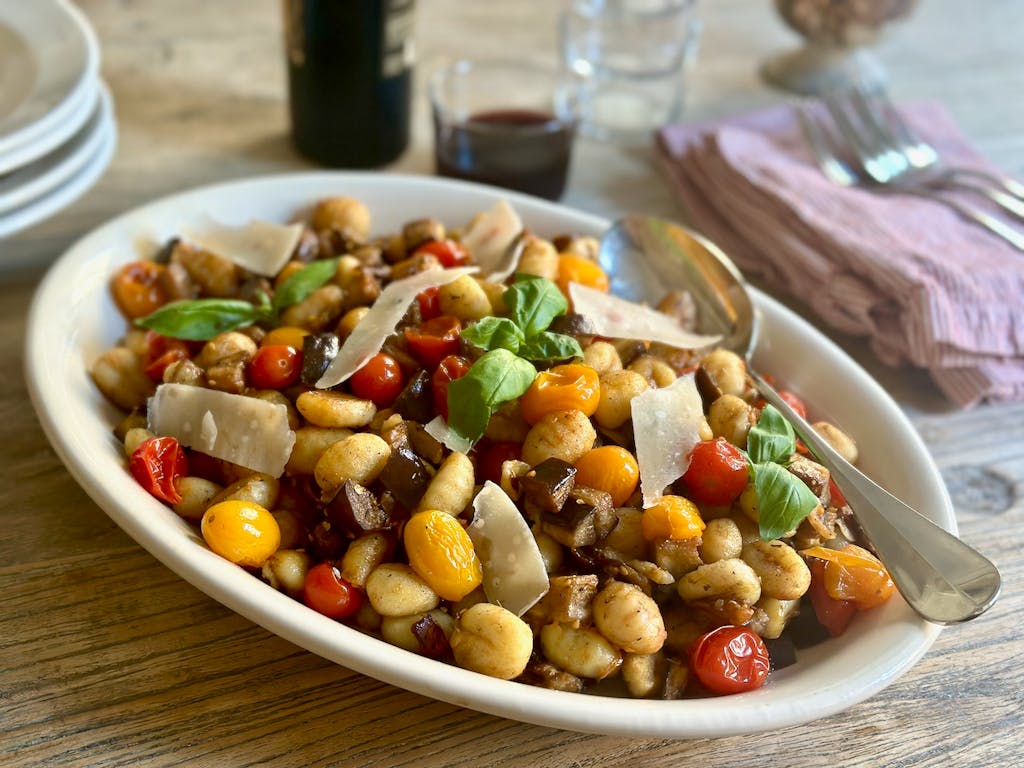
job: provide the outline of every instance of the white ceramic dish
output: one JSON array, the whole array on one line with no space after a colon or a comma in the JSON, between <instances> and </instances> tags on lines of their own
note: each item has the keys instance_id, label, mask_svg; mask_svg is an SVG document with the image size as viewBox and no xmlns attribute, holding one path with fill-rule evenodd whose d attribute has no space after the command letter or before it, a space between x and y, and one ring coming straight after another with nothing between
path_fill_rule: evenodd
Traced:
<instances>
[{"instance_id":1,"label":"white ceramic dish","mask_svg":"<svg viewBox=\"0 0 1024 768\"><path fill-rule=\"evenodd\" d=\"M96 97L96 81L100 60L99 47L94 33L82 13L66 0L31 0L31 2L6 2L0 5L0 175L40 158L64 142L79 129L88 117Z\"/></svg>"},{"instance_id":2,"label":"white ceramic dish","mask_svg":"<svg viewBox=\"0 0 1024 768\"><path fill-rule=\"evenodd\" d=\"M117 144L117 131L110 94L105 85L101 87L97 121L91 133L83 138L82 146L78 146L43 174L30 182L28 200L8 209L0 205L0 238L6 237L44 220L71 205L97 182L109 164ZM24 189L15 189L10 193L13 198L25 198ZM5 196L0 184L0 204ZM0 267L11 266L0 259ZM42 187L46 193L40 193L37 187Z\"/></svg>"},{"instance_id":3,"label":"white ceramic dish","mask_svg":"<svg viewBox=\"0 0 1024 768\"><path fill-rule=\"evenodd\" d=\"M687 738L725 736L780 728L828 716L870 696L903 674L930 646L940 629L921 620L898 598L858 619L844 636L802 652L796 665L773 673L765 688L739 696L683 701L628 700L552 691L493 679L403 651L316 614L207 550L195 531L147 494L126 473L121 449L110 430L120 416L97 392L87 374L88 365L125 330L107 294L108 279L116 265L138 257L139 242L156 244L209 215L231 224L258 218L282 221L324 195L345 194L360 197L373 210L375 232L395 231L405 220L429 215L458 226L502 196L512 202L532 230L549 235L566 232L600 234L607 221L543 201L472 184L394 175L315 173L253 179L200 189L152 203L115 219L77 242L52 268L36 294L28 324L26 373L33 402L52 444L76 480L121 527L175 572L225 605L296 644L360 672L428 696L502 716L548 726L609 734ZM892 400L860 367L818 332L769 297L756 296L766 324L758 357L759 369L775 375L806 397L816 412L845 426L858 437L865 469L918 509L927 510L940 525L955 531L954 513L943 483L920 438Z\"/></svg>"}]
</instances>

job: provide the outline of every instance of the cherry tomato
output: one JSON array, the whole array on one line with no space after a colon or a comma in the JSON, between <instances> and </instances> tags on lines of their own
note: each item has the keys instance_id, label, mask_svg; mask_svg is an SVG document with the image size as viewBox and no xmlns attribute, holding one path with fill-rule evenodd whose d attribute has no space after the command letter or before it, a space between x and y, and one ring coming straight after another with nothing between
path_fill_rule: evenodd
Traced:
<instances>
[{"instance_id":1,"label":"cherry tomato","mask_svg":"<svg viewBox=\"0 0 1024 768\"><path fill-rule=\"evenodd\" d=\"M278 550L281 542L281 532L278 522L268 510L256 502L237 499L232 499L214 504L207 509L201 521L201 534L212 551L235 564L247 567L259 567Z\"/></svg>"},{"instance_id":2,"label":"cherry tomato","mask_svg":"<svg viewBox=\"0 0 1024 768\"><path fill-rule=\"evenodd\" d=\"M830 497L830 505L839 509L849 506L849 504L845 496L841 491L832 478L829 479Z\"/></svg>"},{"instance_id":3,"label":"cherry tomato","mask_svg":"<svg viewBox=\"0 0 1024 768\"><path fill-rule=\"evenodd\" d=\"M353 616L361 607L364 601L362 592L343 578L338 568L328 562L321 562L308 571L303 586L303 601L309 607L324 615L334 619L344 619Z\"/></svg>"},{"instance_id":4,"label":"cherry tomato","mask_svg":"<svg viewBox=\"0 0 1024 768\"><path fill-rule=\"evenodd\" d=\"M888 572L879 560L866 549L852 544L848 544L841 549L837 550L817 546L801 551L804 555L820 559L825 561L823 582L828 595L834 599L852 601L858 609L865 610L881 605L889 599L895 591L895 587Z\"/></svg>"},{"instance_id":5,"label":"cherry tomato","mask_svg":"<svg viewBox=\"0 0 1024 768\"><path fill-rule=\"evenodd\" d=\"M609 278L602 268L595 262L585 257L569 253L561 253L558 260L558 271L556 282L564 295L569 296L568 289L569 284L574 282L599 291L608 292L610 287Z\"/></svg>"},{"instance_id":6,"label":"cherry tomato","mask_svg":"<svg viewBox=\"0 0 1024 768\"><path fill-rule=\"evenodd\" d=\"M187 343L181 340L164 336L153 331L146 331L146 350L143 363L144 371L149 378L156 382L162 381L165 369L173 363L189 357L189 347Z\"/></svg>"},{"instance_id":7,"label":"cherry tomato","mask_svg":"<svg viewBox=\"0 0 1024 768\"><path fill-rule=\"evenodd\" d=\"M730 505L743 491L749 480L748 462L741 452L724 438L720 437L712 440L698 442L692 451L690 464L683 477L689 497L701 504L716 506Z\"/></svg>"},{"instance_id":8,"label":"cherry tomato","mask_svg":"<svg viewBox=\"0 0 1024 768\"><path fill-rule=\"evenodd\" d=\"M659 539L686 540L700 537L706 526L697 507L689 498L668 494L663 496L653 505L643 510L641 520L641 532L644 539L651 541Z\"/></svg>"},{"instance_id":9,"label":"cherry tomato","mask_svg":"<svg viewBox=\"0 0 1024 768\"><path fill-rule=\"evenodd\" d=\"M184 450L174 437L153 437L142 442L130 456L129 465L130 472L139 484L155 497L171 504L178 504L182 499L174 485L174 479L188 474L188 461Z\"/></svg>"},{"instance_id":10,"label":"cherry tomato","mask_svg":"<svg viewBox=\"0 0 1024 768\"><path fill-rule=\"evenodd\" d=\"M522 447L521 443L508 441L495 441L480 447L478 451L476 464L478 476L484 480L490 480L495 483L500 483L502 465L506 461L520 459Z\"/></svg>"},{"instance_id":11,"label":"cherry tomato","mask_svg":"<svg viewBox=\"0 0 1024 768\"><path fill-rule=\"evenodd\" d=\"M697 639L690 652L691 668L700 683L713 692L719 694L733 694L754 690L762 686L768 675L770 667L768 651L762 639L750 629L737 626L723 626L709 632Z\"/></svg>"},{"instance_id":12,"label":"cherry tomato","mask_svg":"<svg viewBox=\"0 0 1024 768\"><path fill-rule=\"evenodd\" d=\"M459 334L461 330L461 322L455 317L444 315L425 321L415 328L406 328L405 335L409 351L425 369L434 369L445 356L456 354L459 349Z\"/></svg>"},{"instance_id":13,"label":"cherry tomato","mask_svg":"<svg viewBox=\"0 0 1024 768\"><path fill-rule=\"evenodd\" d=\"M470 258L468 251L458 243L449 239L428 241L417 247L412 256L430 254L436 257L441 263L443 267L448 268L459 266L468 262Z\"/></svg>"},{"instance_id":14,"label":"cherry tomato","mask_svg":"<svg viewBox=\"0 0 1024 768\"><path fill-rule=\"evenodd\" d=\"M796 411L802 418L807 419L807 409L802 399L793 393L787 390L780 390L778 393L780 397Z\"/></svg>"},{"instance_id":15,"label":"cherry tomato","mask_svg":"<svg viewBox=\"0 0 1024 768\"><path fill-rule=\"evenodd\" d=\"M435 286L426 289L418 294L417 299L420 312L421 320L425 321L433 319L441 315L441 311L439 301L439 288Z\"/></svg>"},{"instance_id":16,"label":"cherry tomato","mask_svg":"<svg viewBox=\"0 0 1024 768\"><path fill-rule=\"evenodd\" d=\"M449 355L440 361L431 379L432 394L435 410L439 414L447 421L449 413L448 404L448 387L451 382L465 375L469 370L472 364L469 359L458 355Z\"/></svg>"},{"instance_id":17,"label":"cherry tomato","mask_svg":"<svg viewBox=\"0 0 1024 768\"><path fill-rule=\"evenodd\" d=\"M613 505L617 507L622 506L634 492L639 480L639 469L637 461L629 451L619 446L607 445L589 450L575 462L577 473L575 479L576 484L608 492L611 496Z\"/></svg>"},{"instance_id":18,"label":"cherry tomato","mask_svg":"<svg viewBox=\"0 0 1024 768\"><path fill-rule=\"evenodd\" d=\"M252 386L258 389L282 389L295 383L298 379L301 372L302 362L302 352L292 346L279 344L260 347L255 354L249 364L249 375Z\"/></svg>"},{"instance_id":19,"label":"cherry tomato","mask_svg":"<svg viewBox=\"0 0 1024 768\"><path fill-rule=\"evenodd\" d=\"M521 416L531 425L540 421L544 416L554 412L574 409L579 410L589 417L596 412L601 396L601 387L597 371L592 367L578 363L570 363L553 367L538 374L529 388L519 400Z\"/></svg>"},{"instance_id":20,"label":"cherry tomato","mask_svg":"<svg viewBox=\"0 0 1024 768\"><path fill-rule=\"evenodd\" d=\"M389 406L401 392L405 384L403 372L395 358L385 353L381 352L376 354L362 367L351 376L349 382L351 391L359 397L373 401L379 407Z\"/></svg>"},{"instance_id":21,"label":"cherry tomato","mask_svg":"<svg viewBox=\"0 0 1024 768\"><path fill-rule=\"evenodd\" d=\"M856 611L856 605L850 600L835 600L826 592L824 575L825 571L825 562L817 559L811 559L810 566L812 578L808 593L817 621L823 626L831 637L837 637L844 633Z\"/></svg>"},{"instance_id":22,"label":"cherry tomato","mask_svg":"<svg viewBox=\"0 0 1024 768\"><path fill-rule=\"evenodd\" d=\"M123 315L129 319L136 319L149 315L168 301L167 293L161 280L166 267L148 260L139 260L124 265L114 275L111 286L114 300Z\"/></svg>"}]
</instances>

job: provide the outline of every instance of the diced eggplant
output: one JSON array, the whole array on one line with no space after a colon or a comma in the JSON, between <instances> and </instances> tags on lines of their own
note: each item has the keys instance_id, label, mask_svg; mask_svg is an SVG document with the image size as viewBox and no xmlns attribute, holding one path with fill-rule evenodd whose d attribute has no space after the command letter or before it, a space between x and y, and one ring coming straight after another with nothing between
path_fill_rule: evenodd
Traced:
<instances>
[{"instance_id":1,"label":"diced eggplant","mask_svg":"<svg viewBox=\"0 0 1024 768\"><path fill-rule=\"evenodd\" d=\"M790 458L786 468L791 473L804 482L824 506L828 504L830 493L830 473L828 469L820 464L799 454L793 454Z\"/></svg>"},{"instance_id":2,"label":"diced eggplant","mask_svg":"<svg viewBox=\"0 0 1024 768\"><path fill-rule=\"evenodd\" d=\"M574 574L551 577L549 591L531 611L531 619L535 613L543 614L543 623L560 623L578 627L591 623L591 604L598 589L599 579L596 574Z\"/></svg>"},{"instance_id":3,"label":"diced eggplant","mask_svg":"<svg viewBox=\"0 0 1024 768\"><path fill-rule=\"evenodd\" d=\"M702 366L699 366L695 373L695 384L700 395L702 402L704 412L707 413L714 401L721 397L722 393L715 382Z\"/></svg>"},{"instance_id":4,"label":"diced eggplant","mask_svg":"<svg viewBox=\"0 0 1024 768\"><path fill-rule=\"evenodd\" d=\"M306 335L303 340L303 359L300 377L301 383L311 387L320 379L340 350L340 341L338 336L332 332Z\"/></svg>"},{"instance_id":5,"label":"diced eggplant","mask_svg":"<svg viewBox=\"0 0 1024 768\"><path fill-rule=\"evenodd\" d=\"M413 451L433 466L439 466L444 457L444 446L424 428L423 424L414 421L408 422L410 426L409 433L409 438Z\"/></svg>"},{"instance_id":6,"label":"diced eggplant","mask_svg":"<svg viewBox=\"0 0 1024 768\"><path fill-rule=\"evenodd\" d=\"M431 420L434 416L430 374L424 370L420 370L411 378L393 403L393 407L402 417L422 424Z\"/></svg>"},{"instance_id":7,"label":"diced eggplant","mask_svg":"<svg viewBox=\"0 0 1024 768\"><path fill-rule=\"evenodd\" d=\"M545 460L524 476L519 479L520 490L526 501L546 513L558 515L574 488L577 469L572 465L560 459L552 457Z\"/></svg>"},{"instance_id":8,"label":"diced eggplant","mask_svg":"<svg viewBox=\"0 0 1024 768\"><path fill-rule=\"evenodd\" d=\"M355 481L347 480L337 494L326 507L325 514L333 527L356 534L368 531L381 530L388 528L391 522L389 517L379 503L374 493Z\"/></svg>"},{"instance_id":9,"label":"diced eggplant","mask_svg":"<svg viewBox=\"0 0 1024 768\"><path fill-rule=\"evenodd\" d=\"M432 478L432 475L424 461L406 445L394 448L380 476L380 481L393 495L396 501L408 510L415 510Z\"/></svg>"},{"instance_id":10,"label":"diced eggplant","mask_svg":"<svg viewBox=\"0 0 1024 768\"><path fill-rule=\"evenodd\" d=\"M582 692L584 688L584 681L580 678L562 670L549 662L539 661L531 661L518 680L525 683L549 689L577 693Z\"/></svg>"},{"instance_id":11,"label":"diced eggplant","mask_svg":"<svg viewBox=\"0 0 1024 768\"><path fill-rule=\"evenodd\" d=\"M568 335L579 338L591 336L595 334L592 322L587 316L575 313L568 313L555 318L547 329L552 332Z\"/></svg>"},{"instance_id":12,"label":"diced eggplant","mask_svg":"<svg viewBox=\"0 0 1024 768\"><path fill-rule=\"evenodd\" d=\"M573 549L595 545L603 541L614 528L618 520L613 508L610 495L606 492L584 487L573 488L558 514L548 513L542 516L544 531L561 544Z\"/></svg>"}]
</instances>

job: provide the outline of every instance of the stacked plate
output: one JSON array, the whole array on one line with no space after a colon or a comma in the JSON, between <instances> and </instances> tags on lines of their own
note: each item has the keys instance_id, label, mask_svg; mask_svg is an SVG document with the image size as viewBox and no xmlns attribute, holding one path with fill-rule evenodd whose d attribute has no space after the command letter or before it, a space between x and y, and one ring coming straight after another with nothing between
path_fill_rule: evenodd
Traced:
<instances>
[{"instance_id":1,"label":"stacked plate","mask_svg":"<svg viewBox=\"0 0 1024 768\"><path fill-rule=\"evenodd\" d=\"M94 33L83 15L66 0L33 0L29 2L1 0L0 5L0 239L43 220L71 204L96 182L108 165L116 145L116 127L110 93L98 77L99 49Z\"/></svg>"}]
</instances>

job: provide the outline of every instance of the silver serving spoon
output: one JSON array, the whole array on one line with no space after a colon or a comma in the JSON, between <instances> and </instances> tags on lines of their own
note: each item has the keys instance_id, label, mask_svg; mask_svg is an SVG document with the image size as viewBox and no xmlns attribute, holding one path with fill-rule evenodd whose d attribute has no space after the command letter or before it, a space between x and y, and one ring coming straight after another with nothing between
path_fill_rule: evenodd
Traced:
<instances>
[{"instance_id":1,"label":"silver serving spoon","mask_svg":"<svg viewBox=\"0 0 1024 768\"><path fill-rule=\"evenodd\" d=\"M962 622L978 617L992 605L1000 592L1001 580L997 569L988 559L880 487L839 455L749 364L758 333L758 318L743 277L733 263L712 243L678 225L654 218L635 215L621 219L601 238L601 262L614 277L612 292L635 299L663 296L667 286L685 286L695 297L704 332L723 334L722 345L745 357L748 373L761 396L783 413L820 463L825 466L849 502L864 533L908 604L924 619L941 625Z\"/></svg>"}]
</instances>

